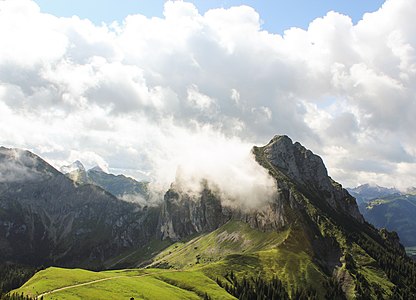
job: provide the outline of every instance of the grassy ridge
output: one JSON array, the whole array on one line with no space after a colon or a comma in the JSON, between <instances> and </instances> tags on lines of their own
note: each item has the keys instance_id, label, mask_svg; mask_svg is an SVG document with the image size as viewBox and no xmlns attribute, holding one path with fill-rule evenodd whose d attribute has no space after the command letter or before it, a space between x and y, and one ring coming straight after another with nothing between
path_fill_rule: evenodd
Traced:
<instances>
[{"instance_id":1,"label":"grassy ridge","mask_svg":"<svg viewBox=\"0 0 416 300\"><path fill-rule=\"evenodd\" d=\"M152 265L157 266L169 266L177 269L195 267L219 261L226 258L228 255L244 253L249 253L276 248L280 244L287 238L289 231L275 232L262 232L251 228L248 224L237 221L231 221L220 228L208 234L195 238L188 242L179 242L174 244L167 248L155 257Z\"/></svg>"}]
</instances>

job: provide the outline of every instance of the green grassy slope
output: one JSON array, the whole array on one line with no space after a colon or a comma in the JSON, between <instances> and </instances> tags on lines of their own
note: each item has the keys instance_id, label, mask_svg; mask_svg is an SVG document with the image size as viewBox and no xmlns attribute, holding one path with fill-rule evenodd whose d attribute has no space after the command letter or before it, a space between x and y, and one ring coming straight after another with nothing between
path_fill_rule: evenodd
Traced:
<instances>
[{"instance_id":1,"label":"green grassy slope","mask_svg":"<svg viewBox=\"0 0 416 300\"><path fill-rule=\"evenodd\" d=\"M170 266L176 268L193 267L199 265L207 264L221 260L232 254L247 253L251 253L262 250L272 249L283 242L287 238L288 230L280 232L273 231L267 232L263 232L250 228L248 224L233 220L216 230L208 234L197 237L187 242L179 242L174 244L167 248L155 257L152 265L157 266L161 265Z\"/></svg>"},{"instance_id":2,"label":"green grassy slope","mask_svg":"<svg viewBox=\"0 0 416 300\"><path fill-rule=\"evenodd\" d=\"M205 294L209 295L214 299L235 299L208 277L201 272L195 271L184 271L149 269L139 269L112 271L95 272L77 269L49 268L39 272L20 288L12 292L23 293L30 296L43 296L44 299L129 299L133 297L136 299L199 299L203 298Z\"/></svg>"}]
</instances>

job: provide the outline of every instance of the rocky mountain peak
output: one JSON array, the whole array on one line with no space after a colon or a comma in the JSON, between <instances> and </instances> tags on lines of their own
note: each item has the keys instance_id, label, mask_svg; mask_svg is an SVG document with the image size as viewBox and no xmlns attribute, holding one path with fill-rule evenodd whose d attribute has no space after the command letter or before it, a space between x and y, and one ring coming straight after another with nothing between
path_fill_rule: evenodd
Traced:
<instances>
[{"instance_id":1,"label":"rocky mountain peak","mask_svg":"<svg viewBox=\"0 0 416 300\"><path fill-rule=\"evenodd\" d=\"M339 213L346 214L354 217L357 221L362 222L364 220L358 209L355 199L344 188L329 177L328 173L323 161L320 157L297 142L293 143L291 139L285 135L280 136L278 135L273 137L269 143L263 147L254 147L253 152L255 153L257 161L267 169L272 169L277 179L277 186L281 185L281 182L290 182L298 190L302 191L310 196L317 199L316 205L329 205L333 209Z\"/></svg>"},{"instance_id":2,"label":"rocky mountain peak","mask_svg":"<svg viewBox=\"0 0 416 300\"><path fill-rule=\"evenodd\" d=\"M311 185L318 189L329 190L333 188L325 166L321 158L297 142L293 143L291 139L288 136L284 135L282 136L275 136L264 148L264 152L268 161L274 166L284 173L290 179L302 184Z\"/></svg>"}]
</instances>

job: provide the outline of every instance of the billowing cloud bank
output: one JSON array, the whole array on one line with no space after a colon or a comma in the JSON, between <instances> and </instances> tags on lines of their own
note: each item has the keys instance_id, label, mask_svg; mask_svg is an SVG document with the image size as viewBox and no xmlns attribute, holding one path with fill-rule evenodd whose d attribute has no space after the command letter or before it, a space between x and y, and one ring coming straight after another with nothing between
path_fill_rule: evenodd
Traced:
<instances>
[{"instance_id":1,"label":"billowing cloud bank","mask_svg":"<svg viewBox=\"0 0 416 300\"><path fill-rule=\"evenodd\" d=\"M97 27L87 20L60 18L42 13L34 2L27 0L0 0L0 144L31 149L56 165L66 164L77 158L90 165L96 164L140 178L144 173L159 180L161 186L172 180L178 172L199 171L224 181L221 175L248 183L254 180L235 177L236 171L229 171L247 161L240 149L248 150L252 144L265 144L275 134L287 134L323 156L332 177L346 185L368 182L401 187L416 185L416 142L414 130L416 126L416 28L413 24L416 8L409 0L388 0L379 11L367 15L355 26L347 16L333 12L313 21L307 30L292 28L282 36L262 31L260 16L248 6L212 10L201 16L192 4L178 1L165 3L163 19L133 15L126 18L122 24L115 23ZM254 175L250 165L244 169Z\"/></svg>"}]
</instances>

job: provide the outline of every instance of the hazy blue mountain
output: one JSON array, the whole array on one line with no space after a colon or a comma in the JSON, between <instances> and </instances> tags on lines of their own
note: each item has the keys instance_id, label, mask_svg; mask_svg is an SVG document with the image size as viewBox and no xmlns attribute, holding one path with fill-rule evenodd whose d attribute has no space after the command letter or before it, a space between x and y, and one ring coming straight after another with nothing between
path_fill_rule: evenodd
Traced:
<instances>
[{"instance_id":1,"label":"hazy blue mountain","mask_svg":"<svg viewBox=\"0 0 416 300\"><path fill-rule=\"evenodd\" d=\"M364 184L354 188L347 188L348 192L354 197L356 198L358 204L380 197L382 197L390 195L401 194L401 193L398 189L394 188L388 188L376 185Z\"/></svg>"},{"instance_id":2,"label":"hazy blue mountain","mask_svg":"<svg viewBox=\"0 0 416 300\"><path fill-rule=\"evenodd\" d=\"M379 228L385 228L391 231L396 231L398 234L403 245L410 247L416 246L416 195L408 195L410 194L401 195L395 194L374 199L366 203L360 204L360 209L367 221Z\"/></svg>"},{"instance_id":3,"label":"hazy blue mountain","mask_svg":"<svg viewBox=\"0 0 416 300\"><path fill-rule=\"evenodd\" d=\"M148 182L140 182L130 177L123 175L117 175L106 173L103 169L98 166L96 166L88 170L86 170L82 163L78 161L76 161L70 165L62 167L61 172L74 181L81 184L93 184L99 186L120 199L132 202L136 202L145 205L147 200L149 199L148 186Z\"/></svg>"},{"instance_id":4,"label":"hazy blue mountain","mask_svg":"<svg viewBox=\"0 0 416 300\"><path fill-rule=\"evenodd\" d=\"M148 193L148 182L140 182L130 177L123 175L119 175L109 174L104 171L99 167L95 167L87 171L87 176L88 182L99 186L111 193L117 197L122 199L134 201L134 197L137 197L137 201L141 202L140 201L139 196L143 200L147 200L149 196Z\"/></svg>"}]
</instances>

